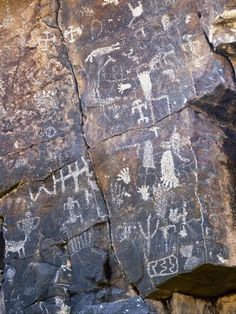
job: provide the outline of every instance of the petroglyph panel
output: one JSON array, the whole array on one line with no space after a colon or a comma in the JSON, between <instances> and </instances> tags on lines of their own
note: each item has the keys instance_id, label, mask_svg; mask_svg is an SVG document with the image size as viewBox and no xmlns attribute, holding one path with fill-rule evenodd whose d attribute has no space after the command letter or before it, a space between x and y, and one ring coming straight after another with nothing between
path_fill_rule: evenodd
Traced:
<instances>
[{"instance_id":1,"label":"petroglyph panel","mask_svg":"<svg viewBox=\"0 0 236 314\"><path fill-rule=\"evenodd\" d=\"M211 50L204 37L198 16L190 6L177 6L175 1L161 1L157 0L147 1L138 0L132 1L114 1L88 2L81 1L76 5L72 0L62 4L61 11L61 25L69 49L69 53L78 77L82 103L87 116L85 125L87 139L90 145L94 145L98 142L111 136L133 128L151 126L157 121L172 113L184 107L189 99L196 97L200 92L205 93L215 88L218 84L223 82L224 67L216 69L215 63L211 58ZM206 74L205 68L212 69L214 81L206 78L205 88L198 80ZM71 25L82 30L81 34L75 39L67 35ZM70 26L66 13L71 5L74 9L69 18Z\"/></svg>"},{"instance_id":2,"label":"petroglyph panel","mask_svg":"<svg viewBox=\"0 0 236 314\"><path fill-rule=\"evenodd\" d=\"M151 293L154 287L169 279L177 274L184 273L205 263L227 263L229 256L229 247L221 238L227 239L227 229L222 225L216 232L214 218L212 214L216 207L224 209L224 202L220 189L220 164L207 152L215 150L215 154L219 153L214 143L218 137L223 136L219 130L214 134L214 127L209 121L207 126L209 131L205 133L204 122L191 110L187 109L177 115L173 115L158 124L158 128L162 129L161 133L150 132L149 130L134 130L104 142L91 150L91 154L109 207L114 248L125 272L131 282L141 282L136 286L144 295ZM204 142L204 149L199 151L198 142ZM130 261L130 255L138 261L134 266ZM218 192L217 202L212 196L216 191L216 185ZM221 221L226 221L227 217L223 215ZM203 172L205 168L210 169L209 173Z\"/></svg>"}]
</instances>

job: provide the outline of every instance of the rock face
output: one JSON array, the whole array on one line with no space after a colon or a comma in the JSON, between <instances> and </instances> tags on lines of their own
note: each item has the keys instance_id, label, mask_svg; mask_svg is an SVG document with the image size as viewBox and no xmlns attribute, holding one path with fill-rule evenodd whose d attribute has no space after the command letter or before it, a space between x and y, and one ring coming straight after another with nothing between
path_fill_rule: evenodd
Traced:
<instances>
[{"instance_id":1,"label":"rock face","mask_svg":"<svg viewBox=\"0 0 236 314\"><path fill-rule=\"evenodd\" d=\"M235 313L235 295L221 296L236 290L236 210L235 206L236 160L236 96L235 81L236 59L236 1L186 0L98 0L89 1L57 0L25 0L19 1L5 0L0 3L0 58L1 62L0 85L0 267L4 271L0 302L0 311L11 314L32 313L163 313ZM214 297L214 302L203 300Z\"/></svg>"}]
</instances>

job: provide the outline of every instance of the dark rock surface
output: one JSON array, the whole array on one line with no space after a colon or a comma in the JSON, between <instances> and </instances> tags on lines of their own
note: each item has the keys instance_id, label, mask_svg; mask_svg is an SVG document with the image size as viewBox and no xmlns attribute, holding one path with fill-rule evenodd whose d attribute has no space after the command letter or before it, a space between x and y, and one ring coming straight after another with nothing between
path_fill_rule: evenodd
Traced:
<instances>
[{"instance_id":1,"label":"dark rock surface","mask_svg":"<svg viewBox=\"0 0 236 314\"><path fill-rule=\"evenodd\" d=\"M152 313L235 313L235 296L221 297L215 303L175 293L178 292L200 298L214 298L236 290L236 210L235 206L236 160L236 97L235 80L236 58L236 5L234 0L149 0L78 0L24 0L20 1L4 0L0 2L0 235L0 270L4 269L0 299L0 312L12 314L49 313L129 313L133 314Z\"/></svg>"}]
</instances>

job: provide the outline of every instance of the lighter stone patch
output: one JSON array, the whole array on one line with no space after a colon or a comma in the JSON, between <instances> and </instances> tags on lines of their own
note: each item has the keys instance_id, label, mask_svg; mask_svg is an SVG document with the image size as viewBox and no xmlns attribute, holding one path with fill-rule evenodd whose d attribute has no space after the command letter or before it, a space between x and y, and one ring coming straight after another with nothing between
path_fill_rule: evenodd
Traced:
<instances>
[{"instance_id":1,"label":"lighter stone patch","mask_svg":"<svg viewBox=\"0 0 236 314\"><path fill-rule=\"evenodd\" d=\"M139 74L138 73L138 78L140 82L144 95L146 99L146 100L151 101L152 97L152 84L149 72L146 71Z\"/></svg>"},{"instance_id":2,"label":"lighter stone patch","mask_svg":"<svg viewBox=\"0 0 236 314\"><path fill-rule=\"evenodd\" d=\"M70 312L70 307L66 305L62 299L56 296L55 298L55 302L57 307L56 312L56 314L69 314Z\"/></svg>"},{"instance_id":3,"label":"lighter stone patch","mask_svg":"<svg viewBox=\"0 0 236 314\"><path fill-rule=\"evenodd\" d=\"M13 278L15 277L16 271L14 267L9 267L6 272L5 277L6 279L12 281Z\"/></svg>"},{"instance_id":4,"label":"lighter stone patch","mask_svg":"<svg viewBox=\"0 0 236 314\"><path fill-rule=\"evenodd\" d=\"M161 19L162 24L164 31L167 31L170 26L171 22L169 16L166 14L164 14Z\"/></svg>"},{"instance_id":5,"label":"lighter stone patch","mask_svg":"<svg viewBox=\"0 0 236 314\"><path fill-rule=\"evenodd\" d=\"M169 218L171 222L175 224L179 223L180 219L182 218L182 214L178 212L180 210L177 208L175 209L170 209L170 211Z\"/></svg>"},{"instance_id":6,"label":"lighter stone patch","mask_svg":"<svg viewBox=\"0 0 236 314\"><path fill-rule=\"evenodd\" d=\"M116 6L119 4L119 0L103 0L103 4L101 5L105 6L109 4L112 4Z\"/></svg>"},{"instance_id":7,"label":"lighter stone patch","mask_svg":"<svg viewBox=\"0 0 236 314\"><path fill-rule=\"evenodd\" d=\"M188 24L191 20L191 16L189 13L187 16L186 14L185 23Z\"/></svg>"},{"instance_id":8,"label":"lighter stone patch","mask_svg":"<svg viewBox=\"0 0 236 314\"><path fill-rule=\"evenodd\" d=\"M143 167L146 168L151 168L155 169L155 167L153 155L153 146L151 141L149 140L145 142L143 158Z\"/></svg>"},{"instance_id":9,"label":"lighter stone patch","mask_svg":"<svg viewBox=\"0 0 236 314\"><path fill-rule=\"evenodd\" d=\"M0 97L3 97L5 95L5 91L4 82L1 78L0 81Z\"/></svg>"}]
</instances>

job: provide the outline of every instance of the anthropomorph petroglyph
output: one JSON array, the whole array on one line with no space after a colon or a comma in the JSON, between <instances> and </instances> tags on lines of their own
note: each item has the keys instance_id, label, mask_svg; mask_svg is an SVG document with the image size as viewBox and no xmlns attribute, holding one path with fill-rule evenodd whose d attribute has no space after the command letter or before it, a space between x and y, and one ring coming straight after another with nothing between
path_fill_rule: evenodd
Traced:
<instances>
[{"instance_id":1,"label":"anthropomorph petroglyph","mask_svg":"<svg viewBox=\"0 0 236 314\"><path fill-rule=\"evenodd\" d=\"M179 186L179 180L176 176L175 173L175 169L173 156L171 151L169 150L163 153L161 160L161 180L162 184L168 188L175 188Z\"/></svg>"},{"instance_id":2,"label":"anthropomorph petroglyph","mask_svg":"<svg viewBox=\"0 0 236 314\"><path fill-rule=\"evenodd\" d=\"M146 257L148 257L150 255L151 241L157 233L159 225L159 220L154 218L153 220L153 216L151 214L149 214L147 220L146 228L143 227L140 221L138 224L140 229L140 232L146 241Z\"/></svg>"},{"instance_id":3,"label":"anthropomorph petroglyph","mask_svg":"<svg viewBox=\"0 0 236 314\"><path fill-rule=\"evenodd\" d=\"M172 230L172 232L176 232L176 230L177 230L175 225L168 225L166 222L160 229L162 232L163 237L165 241L165 248L167 253L169 249L168 248L168 240L170 239L169 235L169 231Z\"/></svg>"},{"instance_id":4,"label":"anthropomorph petroglyph","mask_svg":"<svg viewBox=\"0 0 236 314\"><path fill-rule=\"evenodd\" d=\"M147 141L146 141L144 145L143 162L142 164L144 168L148 169L149 168L155 169L154 159L153 154L153 145L151 141L149 140Z\"/></svg>"},{"instance_id":5,"label":"anthropomorph petroglyph","mask_svg":"<svg viewBox=\"0 0 236 314\"><path fill-rule=\"evenodd\" d=\"M74 223L78 222L83 223L83 218L81 212L80 213L81 209L79 202L71 197L69 197L67 201L68 202L64 204L64 211L69 213L69 217L62 225L61 231L68 231L69 226Z\"/></svg>"},{"instance_id":6,"label":"anthropomorph petroglyph","mask_svg":"<svg viewBox=\"0 0 236 314\"><path fill-rule=\"evenodd\" d=\"M26 211L24 219L18 221L17 224L18 229L23 231L25 233L25 237L27 241L29 237L31 232L38 227L40 222L40 218L38 217L32 217L32 213L30 211Z\"/></svg>"},{"instance_id":7,"label":"anthropomorph petroglyph","mask_svg":"<svg viewBox=\"0 0 236 314\"><path fill-rule=\"evenodd\" d=\"M131 12L133 17L132 18L131 22L129 23L129 27L131 26L135 19L141 16L143 12L143 6L141 1L139 1L137 6L135 7L134 7L129 3L128 2L128 6Z\"/></svg>"},{"instance_id":8,"label":"anthropomorph petroglyph","mask_svg":"<svg viewBox=\"0 0 236 314\"><path fill-rule=\"evenodd\" d=\"M149 122L149 118L148 117L144 115L143 110L143 109L147 110L148 108L147 104L143 103L139 98L138 100L134 101L132 105L132 113L133 115L136 111L139 115L138 121L137 119L138 124L141 124L142 122L147 123Z\"/></svg>"},{"instance_id":9,"label":"anthropomorph petroglyph","mask_svg":"<svg viewBox=\"0 0 236 314\"><path fill-rule=\"evenodd\" d=\"M140 188L139 187L137 191L140 195L141 193L141 196L142 200L146 201L150 198L150 194L149 189L151 187L144 185L143 184Z\"/></svg>"},{"instance_id":10,"label":"anthropomorph petroglyph","mask_svg":"<svg viewBox=\"0 0 236 314\"><path fill-rule=\"evenodd\" d=\"M64 34L65 38L68 38L69 43L74 43L76 40L75 36L76 37L78 37L82 35L82 29L80 27L70 26L69 27L65 32Z\"/></svg>"},{"instance_id":11,"label":"anthropomorph petroglyph","mask_svg":"<svg viewBox=\"0 0 236 314\"><path fill-rule=\"evenodd\" d=\"M165 149L170 150L182 161L184 162L188 162L189 160L189 159L182 156L181 154L181 150L184 146L189 145L190 141L188 137L181 137L179 133L175 130L177 129L175 127L174 130L171 136L169 141L166 141L161 144L161 147Z\"/></svg>"},{"instance_id":12,"label":"anthropomorph petroglyph","mask_svg":"<svg viewBox=\"0 0 236 314\"><path fill-rule=\"evenodd\" d=\"M178 260L176 256L175 255L171 255L166 257L165 257L158 260L149 262L148 265L148 272L151 278L153 277L160 276L165 276L172 275L178 273L179 266L178 265Z\"/></svg>"},{"instance_id":13,"label":"anthropomorph petroglyph","mask_svg":"<svg viewBox=\"0 0 236 314\"><path fill-rule=\"evenodd\" d=\"M91 52L87 57L85 61L86 63L89 62L93 62L94 58L100 57L100 56L111 53L111 52L116 51L121 49L121 47L120 43L117 42L117 43L110 46L106 46L104 47L98 48Z\"/></svg>"},{"instance_id":14,"label":"anthropomorph petroglyph","mask_svg":"<svg viewBox=\"0 0 236 314\"><path fill-rule=\"evenodd\" d=\"M123 168L117 176L117 181L122 181L126 184L130 183L131 181L129 170L129 168L127 167L125 168Z\"/></svg>"}]
</instances>

